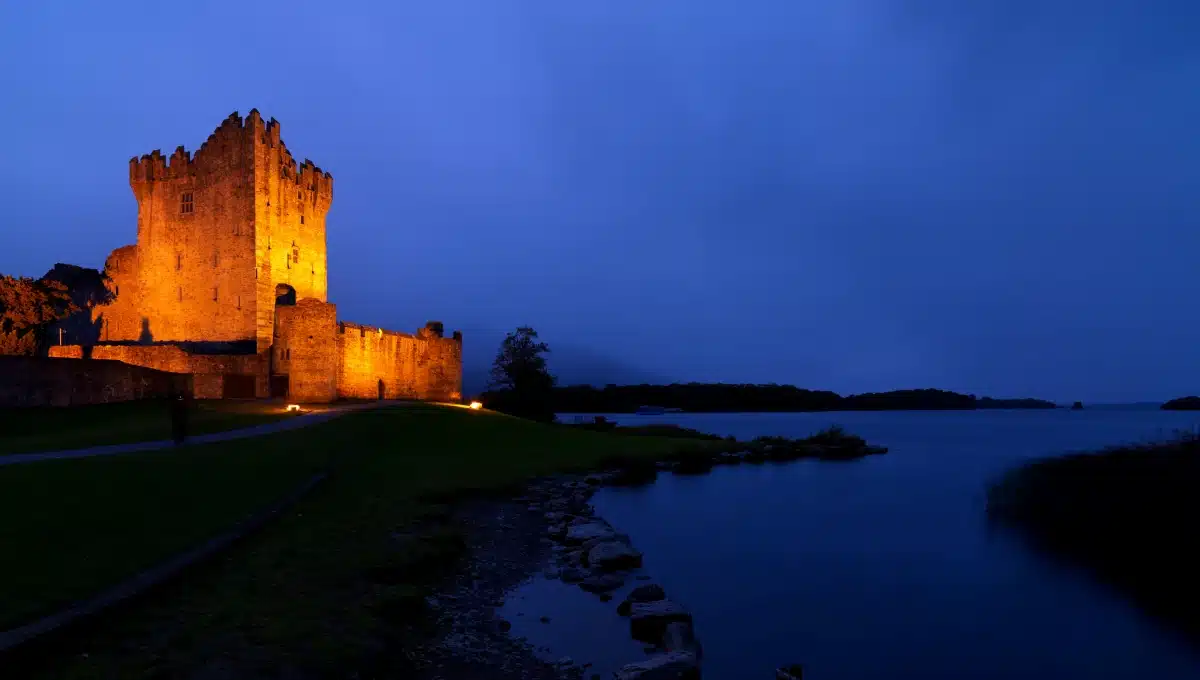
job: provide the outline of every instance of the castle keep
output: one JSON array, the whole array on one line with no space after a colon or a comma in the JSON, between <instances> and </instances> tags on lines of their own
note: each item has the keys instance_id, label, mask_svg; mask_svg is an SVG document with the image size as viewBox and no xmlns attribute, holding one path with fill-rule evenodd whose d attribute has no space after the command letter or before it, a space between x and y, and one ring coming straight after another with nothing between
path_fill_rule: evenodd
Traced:
<instances>
[{"instance_id":1,"label":"castle keep","mask_svg":"<svg viewBox=\"0 0 1200 680\"><path fill-rule=\"evenodd\" d=\"M168 159L158 151L130 160L130 184L138 204L137 243L114 250L104 265L117 298L112 303L92 310L100 341L92 347L53 346L51 356L109 359L192 376L195 395L200 398L287 396L292 401L325 402L340 398L407 398L454 401L461 398L461 333L445 338L442 323L432 321L413 335L337 321L335 305L327 300L326 217L333 199L333 178L307 159L298 165L280 137L280 125L252 110L244 120L235 112L223 122L193 156L179 146Z\"/></svg>"}]
</instances>

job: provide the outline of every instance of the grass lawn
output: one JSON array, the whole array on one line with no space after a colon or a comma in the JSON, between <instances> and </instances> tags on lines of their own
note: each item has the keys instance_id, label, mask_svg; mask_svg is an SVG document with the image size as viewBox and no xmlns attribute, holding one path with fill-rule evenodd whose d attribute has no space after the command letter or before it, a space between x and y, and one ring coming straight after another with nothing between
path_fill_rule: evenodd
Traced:
<instances>
[{"instance_id":1,"label":"grass lawn","mask_svg":"<svg viewBox=\"0 0 1200 680\"><path fill-rule=\"evenodd\" d=\"M1200 571L1200 553L1194 549L1192 537L1200 518L1200 440L1188 438L1163 444L1120 448L1093 454L1073 455L1032 462L1014 471L989 491L989 512L994 518L1017 529L1046 554L1086 569L1200 645L1200 589L1195 585Z\"/></svg>"},{"instance_id":2,"label":"grass lawn","mask_svg":"<svg viewBox=\"0 0 1200 680\"><path fill-rule=\"evenodd\" d=\"M214 562L185 576L186 584L146 599L89 634L86 658L66 650L43 677L174 677L235 665L241 673L276 672L288 666L345 677L374 652L387 627L372 613L382 591L363 575L389 569L402 573L424 554L421 538L400 545L392 535L437 509L431 497L502 486L552 471L589 467L610 456L660 456L706 444L687 439L621 435L533 423L496 414L448 407L412 406L354 413L301 430L186 449L177 453L41 463L0 469L0 622L11 624L93 591L219 531L236 519L267 504L320 469L333 470L330 480L279 521Z\"/></svg>"},{"instance_id":3,"label":"grass lawn","mask_svg":"<svg viewBox=\"0 0 1200 680\"><path fill-rule=\"evenodd\" d=\"M73 449L92 446L171 439L171 426L168 405L165 400L144 400L71 407L43 407L12 409L0 409L0 455L6 454ZM189 421L189 434L197 435L252 426L292 416L280 410L279 405L260 402L194 401Z\"/></svg>"}]
</instances>

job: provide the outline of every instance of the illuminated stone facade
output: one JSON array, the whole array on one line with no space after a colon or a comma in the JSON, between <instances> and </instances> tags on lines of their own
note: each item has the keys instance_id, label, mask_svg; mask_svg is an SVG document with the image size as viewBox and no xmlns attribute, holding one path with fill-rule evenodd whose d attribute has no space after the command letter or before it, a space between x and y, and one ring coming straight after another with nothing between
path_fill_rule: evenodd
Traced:
<instances>
[{"instance_id":1,"label":"illuminated stone facade","mask_svg":"<svg viewBox=\"0 0 1200 680\"><path fill-rule=\"evenodd\" d=\"M308 160L298 165L280 137L280 124L253 111L243 120L235 111L192 156L181 145L169 158L156 151L130 161L130 184L138 203L137 243L114 250L105 263L117 299L92 313L100 329L100 344L90 351L93 356L180 373L193 373L197 397L231 396L231 383L260 397L284 392L295 401L330 401L338 397L455 400L461 398L461 334L443 338L441 323L432 322L413 335L337 322L335 306L327 302L326 216L332 202L333 178ZM52 356L86 355L82 348L57 347Z\"/></svg>"}]
</instances>

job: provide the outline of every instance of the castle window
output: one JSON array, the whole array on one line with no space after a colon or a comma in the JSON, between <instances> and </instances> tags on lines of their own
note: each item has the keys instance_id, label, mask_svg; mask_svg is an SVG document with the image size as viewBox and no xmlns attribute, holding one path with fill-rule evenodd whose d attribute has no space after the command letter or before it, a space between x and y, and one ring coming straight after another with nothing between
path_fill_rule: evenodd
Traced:
<instances>
[{"instance_id":1,"label":"castle window","mask_svg":"<svg viewBox=\"0 0 1200 680\"><path fill-rule=\"evenodd\" d=\"M303 198L303 194L301 190L298 190L297 195L298 200L302 200Z\"/></svg>"},{"instance_id":2,"label":"castle window","mask_svg":"<svg viewBox=\"0 0 1200 680\"><path fill-rule=\"evenodd\" d=\"M213 251L212 262L214 268L219 267L219 255L218 251Z\"/></svg>"},{"instance_id":3,"label":"castle window","mask_svg":"<svg viewBox=\"0 0 1200 680\"><path fill-rule=\"evenodd\" d=\"M305 220L304 215L301 215L300 218L300 223L301 225L305 224Z\"/></svg>"},{"instance_id":4,"label":"castle window","mask_svg":"<svg viewBox=\"0 0 1200 680\"><path fill-rule=\"evenodd\" d=\"M178 299L181 303L183 301L182 288L183 287L179 287L178 290Z\"/></svg>"},{"instance_id":5,"label":"castle window","mask_svg":"<svg viewBox=\"0 0 1200 680\"><path fill-rule=\"evenodd\" d=\"M290 348L289 348L285 350L285 358L289 360L290 360Z\"/></svg>"},{"instance_id":6,"label":"castle window","mask_svg":"<svg viewBox=\"0 0 1200 680\"><path fill-rule=\"evenodd\" d=\"M182 254L177 253L177 258L176 267L177 271L181 271L182 269Z\"/></svg>"},{"instance_id":7,"label":"castle window","mask_svg":"<svg viewBox=\"0 0 1200 680\"><path fill-rule=\"evenodd\" d=\"M193 212L193 194L190 192L186 192L181 195L181 213L185 214L189 214Z\"/></svg>"},{"instance_id":8,"label":"castle window","mask_svg":"<svg viewBox=\"0 0 1200 680\"><path fill-rule=\"evenodd\" d=\"M289 254L287 258L287 269L291 269L291 265L292 261L291 259L291 255Z\"/></svg>"},{"instance_id":9,"label":"castle window","mask_svg":"<svg viewBox=\"0 0 1200 680\"><path fill-rule=\"evenodd\" d=\"M241 308L241 299L239 294L236 298L236 307L239 311Z\"/></svg>"},{"instance_id":10,"label":"castle window","mask_svg":"<svg viewBox=\"0 0 1200 680\"><path fill-rule=\"evenodd\" d=\"M218 288L214 286L213 291L213 301L217 301L218 299Z\"/></svg>"}]
</instances>

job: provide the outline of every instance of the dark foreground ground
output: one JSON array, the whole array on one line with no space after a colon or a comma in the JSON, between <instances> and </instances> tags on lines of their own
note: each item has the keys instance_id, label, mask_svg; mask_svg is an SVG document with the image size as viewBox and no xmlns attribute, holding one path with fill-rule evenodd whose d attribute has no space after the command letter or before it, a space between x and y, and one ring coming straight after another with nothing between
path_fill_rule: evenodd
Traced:
<instances>
[{"instance_id":1,"label":"dark foreground ground","mask_svg":"<svg viewBox=\"0 0 1200 680\"><path fill-rule=\"evenodd\" d=\"M169 403L165 400L156 399L70 407L0 408L0 455L7 454L65 450L97 446L148 441L168 440L172 437ZM281 403L258 401L193 401L188 422L190 435L199 435L253 426L295 416L286 412Z\"/></svg>"},{"instance_id":2,"label":"dark foreground ground","mask_svg":"<svg viewBox=\"0 0 1200 680\"><path fill-rule=\"evenodd\" d=\"M443 639L447 623L481 610L470 603L495 597L530 573L545 555L539 514L511 515L502 499L520 496L527 481L562 472L593 469L611 459L650 460L721 444L675 437L630 436L531 423L484 411L420 405L354 413L300 430L186 448L176 452L35 463L0 468L0 629L23 624L126 578L216 534L275 501L315 473L328 472L328 480L260 532L171 583L48 646L46 652L4 660L3 678L266 678L473 677L518 678L556 677L513 640L503 649L510 665L472 662L469 667L450 666L472 657L429 641ZM456 578L470 579L475 594L462 594L462 605L429 599ZM453 631L481 634L474 624ZM504 645L501 635L488 644Z\"/></svg>"},{"instance_id":3,"label":"dark foreground ground","mask_svg":"<svg viewBox=\"0 0 1200 680\"><path fill-rule=\"evenodd\" d=\"M1196 528L1200 522L1200 440L1188 437L1162 444L1116 448L1092 454L1078 454L1033 462L1012 472L989 490L989 516L999 523L1014 528L1040 550L1054 558L1084 569L1136 602L1140 606L1200 647L1200 554L1195 545Z\"/></svg>"}]
</instances>

